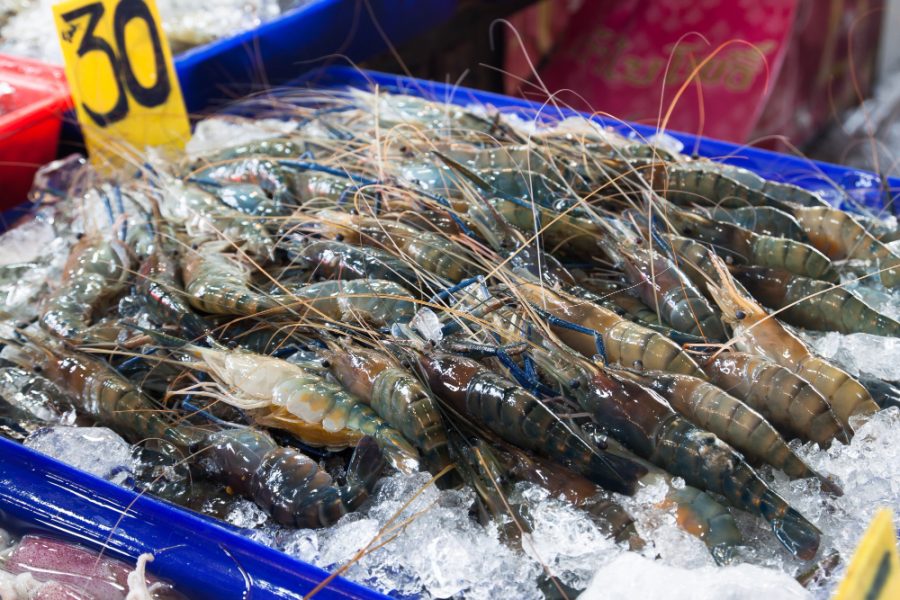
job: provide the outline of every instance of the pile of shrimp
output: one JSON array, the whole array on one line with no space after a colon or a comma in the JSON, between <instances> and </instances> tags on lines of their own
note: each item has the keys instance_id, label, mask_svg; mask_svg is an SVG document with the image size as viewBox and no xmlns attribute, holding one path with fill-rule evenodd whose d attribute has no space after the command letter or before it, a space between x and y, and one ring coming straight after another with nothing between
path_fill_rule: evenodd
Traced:
<instances>
[{"instance_id":1,"label":"pile of shrimp","mask_svg":"<svg viewBox=\"0 0 900 600\"><path fill-rule=\"evenodd\" d=\"M628 138L581 118L526 126L501 114L381 92L296 90L248 103L255 118L229 117L233 123L279 119L278 133L162 163L145 160L133 179L109 182L74 164L64 164L34 194L69 237L68 257L59 277L6 305L2 360L28 386L40 388L58 413L31 410L6 393L1 434L21 440L70 409L82 420L111 428L164 463L190 470L190 491L150 477L148 490L197 510L211 497L244 496L282 526L324 528L363 506L383 475L427 471L438 488L475 490L478 520L499 522L503 541L517 548L533 524L506 499L516 482L530 482L584 510L612 539L634 550L645 544L616 495L632 495L648 485L663 485L680 526L703 541L716 562L727 565L743 542L734 511L768 524L773 547L813 566L820 555L821 530L773 489L770 470L811 482L810 492L841 496L841 481L809 468L791 443L846 444L871 415L900 403L900 390L893 382L854 377L806 346L796 329L898 337L900 324L839 283L842 277L890 288L900 286L900 256L889 246L900 234L876 218L843 213L802 188L761 178L754 173ZM564 596L576 593L555 581L546 593ZM3 279L21 277L25 268L7 264Z\"/></svg>"}]
</instances>

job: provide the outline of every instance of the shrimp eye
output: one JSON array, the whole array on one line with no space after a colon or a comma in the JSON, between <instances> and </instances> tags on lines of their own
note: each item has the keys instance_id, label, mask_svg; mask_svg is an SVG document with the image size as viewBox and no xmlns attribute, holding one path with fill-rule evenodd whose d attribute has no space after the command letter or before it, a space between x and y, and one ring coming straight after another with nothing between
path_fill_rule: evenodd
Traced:
<instances>
[{"instance_id":1,"label":"shrimp eye","mask_svg":"<svg viewBox=\"0 0 900 600\"><path fill-rule=\"evenodd\" d=\"M42 371L43 370L41 365L34 365L33 367L33 371L36 373L41 373Z\"/></svg>"},{"instance_id":2,"label":"shrimp eye","mask_svg":"<svg viewBox=\"0 0 900 600\"><path fill-rule=\"evenodd\" d=\"M747 317L746 313L742 310L738 310L735 312L735 316L737 320L742 320Z\"/></svg>"},{"instance_id":3,"label":"shrimp eye","mask_svg":"<svg viewBox=\"0 0 900 600\"><path fill-rule=\"evenodd\" d=\"M76 234L76 240L80 240L84 237L85 233L81 232L80 232Z\"/></svg>"},{"instance_id":4,"label":"shrimp eye","mask_svg":"<svg viewBox=\"0 0 900 600\"><path fill-rule=\"evenodd\" d=\"M329 360L326 359L321 361L321 364L323 368L330 368L331 364Z\"/></svg>"},{"instance_id":5,"label":"shrimp eye","mask_svg":"<svg viewBox=\"0 0 900 600\"><path fill-rule=\"evenodd\" d=\"M408 360L405 359L401 361L401 366L405 368L405 369L409 369L411 368L411 364L409 360Z\"/></svg>"}]
</instances>

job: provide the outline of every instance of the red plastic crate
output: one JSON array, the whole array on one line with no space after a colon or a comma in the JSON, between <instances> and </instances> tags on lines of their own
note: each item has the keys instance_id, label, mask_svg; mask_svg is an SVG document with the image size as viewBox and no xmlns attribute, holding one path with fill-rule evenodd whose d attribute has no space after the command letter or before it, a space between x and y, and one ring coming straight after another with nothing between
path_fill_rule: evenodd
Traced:
<instances>
[{"instance_id":1,"label":"red plastic crate","mask_svg":"<svg viewBox=\"0 0 900 600\"><path fill-rule=\"evenodd\" d=\"M12 86L14 93L0 97L0 210L4 210L23 202L31 186L35 171L41 165L55 158L63 116L72 106L71 99L62 68L22 58L0 55L0 85L5 84Z\"/></svg>"}]
</instances>

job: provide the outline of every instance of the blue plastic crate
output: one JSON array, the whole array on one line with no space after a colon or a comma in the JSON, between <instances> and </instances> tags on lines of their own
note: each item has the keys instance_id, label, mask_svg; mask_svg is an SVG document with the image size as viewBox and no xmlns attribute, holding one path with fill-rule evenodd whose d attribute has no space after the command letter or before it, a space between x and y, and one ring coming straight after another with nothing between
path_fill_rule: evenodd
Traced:
<instances>
[{"instance_id":1,"label":"blue plastic crate","mask_svg":"<svg viewBox=\"0 0 900 600\"><path fill-rule=\"evenodd\" d=\"M226 526L148 496L140 496L0 438L0 518L21 524L22 528L50 530L95 548L106 547L115 555L132 559L144 551L157 554L151 571L178 584L180 589L196 598L243 598L247 584L252 587L250 598L300 598L326 576L325 572L244 538ZM852 206L854 202L880 209L893 190L900 191L900 181L888 180L887 194L877 176L861 171L679 133L672 133L690 150L749 168L768 178L793 182L813 190L827 189L829 198L837 204ZM463 104L480 103L527 116L566 116L523 100L431 82L340 67L312 71L294 83L315 82L317 86L369 88L376 85L385 90L417 95ZM318 597L375 599L386 597L338 577ZM655 134L654 128L605 120L611 126L643 136ZM846 194L837 191L835 183L849 187Z\"/></svg>"},{"instance_id":2,"label":"blue plastic crate","mask_svg":"<svg viewBox=\"0 0 900 600\"><path fill-rule=\"evenodd\" d=\"M397 45L442 23L451 17L457 4L455 0L314 0L254 29L189 50L175 57L175 63L188 111L195 113L271 86L283 84L297 77L298 73L322 66L323 62L338 63L363 60L387 49L389 44Z\"/></svg>"},{"instance_id":3,"label":"blue plastic crate","mask_svg":"<svg viewBox=\"0 0 900 600\"><path fill-rule=\"evenodd\" d=\"M162 501L121 488L0 437L0 524L22 532L43 531L132 562L142 553L151 552L156 556L148 569L156 575L173 582L180 591L197 600L301 599L329 574L324 571L245 538L226 526ZM319 593L315 598L378 600L385 596L338 577Z\"/></svg>"}]
</instances>

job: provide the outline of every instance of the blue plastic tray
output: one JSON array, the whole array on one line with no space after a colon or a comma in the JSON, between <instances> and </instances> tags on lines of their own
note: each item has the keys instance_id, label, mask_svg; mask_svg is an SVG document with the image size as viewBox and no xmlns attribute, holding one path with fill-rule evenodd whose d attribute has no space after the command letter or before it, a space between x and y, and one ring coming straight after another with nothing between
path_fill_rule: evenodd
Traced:
<instances>
[{"instance_id":1,"label":"blue plastic tray","mask_svg":"<svg viewBox=\"0 0 900 600\"><path fill-rule=\"evenodd\" d=\"M142 496L75 469L11 441L0 439L0 523L22 531L47 531L61 537L133 562L141 553L150 552L156 556L148 568L155 575L174 582L179 590L193 599L225 600L262 599L300 599L326 577L329 573L252 541L211 520L147 496ZM336 578L315 597L324 599L347 598L378 600L387 597L340 578Z\"/></svg>"},{"instance_id":2,"label":"blue plastic tray","mask_svg":"<svg viewBox=\"0 0 900 600\"><path fill-rule=\"evenodd\" d=\"M684 152L693 153L750 169L766 178L795 184L819 193L834 205L851 211L863 206L877 212L882 210L900 214L900 205L893 200L900 192L900 179L892 178L883 180L873 173L847 167L730 143L680 132L666 131L669 135L679 140L684 146ZM475 103L492 106L504 112L516 113L530 118L555 119L582 114L572 110L562 109L508 96L411 78L338 66L334 66L310 72L293 81L292 85L301 85L312 80L318 86L372 88L376 85L383 90L419 96L463 105ZM648 138L658 132L654 127L615 120L608 117L594 115L594 119L625 134L640 138Z\"/></svg>"},{"instance_id":3,"label":"blue plastic tray","mask_svg":"<svg viewBox=\"0 0 900 600\"><path fill-rule=\"evenodd\" d=\"M158 500L120 488L0 438L0 517L21 523L24 528L50 530L96 548L106 546L116 556L133 558L145 551L157 554L151 571L178 584L180 589L196 598L243 598L249 584L252 598L299 598L327 575L324 571L248 540L223 525ZM831 201L852 207L854 203L881 209L889 196L871 173L673 132L689 150L737 164L774 179L794 182L814 190L827 190ZM313 82L320 86L368 88L375 85L387 90L423 96L462 104L475 103L490 104L501 110L553 118L570 114L541 108L537 104L500 95L402 77L338 67L312 71L296 83ZM380 594L338 578L318 596L322 598L386 598ZM655 134L654 128L605 120L611 126L643 136ZM888 190L900 190L900 181L890 180ZM850 188L847 193L837 191L835 183Z\"/></svg>"},{"instance_id":4,"label":"blue plastic tray","mask_svg":"<svg viewBox=\"0 0 900 600\"><path fill-rule=\"evenodd\" d=\"M385 50L389 44L397 45L449 19L456 7L457 0L314 0L254 29L195 48L176 56L175 63L188 111L194 113L269 87L285 83L297 77L299 73L321 66L324 61L335 62L359 61Z\"/></svg>"}]
</instances>

